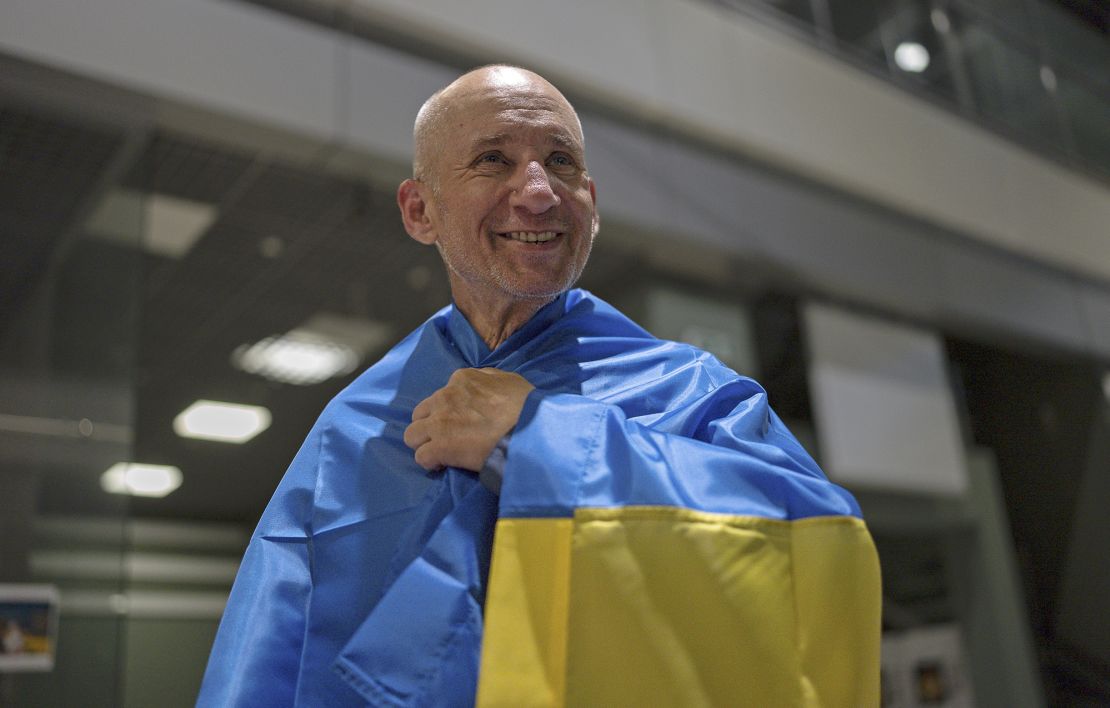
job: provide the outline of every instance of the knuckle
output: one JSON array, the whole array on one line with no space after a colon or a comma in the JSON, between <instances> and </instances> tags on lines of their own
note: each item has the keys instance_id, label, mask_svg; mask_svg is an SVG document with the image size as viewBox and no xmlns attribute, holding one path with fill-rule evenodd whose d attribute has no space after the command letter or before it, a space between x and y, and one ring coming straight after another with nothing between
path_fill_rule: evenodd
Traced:
<instances>
[{"instance_id":1,"label":"knuckle","mask_svg":"<svg viewBox=\"0 0 1110 708\"><path fill-rule=\"evenodd\" d=\"M449 379L449 383L458 383L467 380L471 375L472 369L462 368L463 369L458 369L452 373Z\"/></svg>"}]
</instances>

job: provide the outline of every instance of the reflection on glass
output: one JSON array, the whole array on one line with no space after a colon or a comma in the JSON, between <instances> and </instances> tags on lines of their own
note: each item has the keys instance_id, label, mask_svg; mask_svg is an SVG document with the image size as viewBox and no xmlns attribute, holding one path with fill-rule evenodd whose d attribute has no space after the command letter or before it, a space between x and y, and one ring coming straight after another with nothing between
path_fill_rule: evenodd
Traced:
<instances>
[{"instance_id":1,"label":"reflection on glass","mask_svg":"<svg viewBox=\"0 0 1110 708\"><path fill-rule=\"evenodd\" d=\"M1082 158L1090 162L1092 166L1110 175L1110 93L1100 92L1085 84L1075 81L1067 74L1063 74L1058 77L1058 95L1064 107L1077 150Z\"/></svg>"},{"instance_id":2,"label":"reflection on glass","mask_svg":"<svg viewBox=\"0 0 1110 708\"><path fill-rule=\"evenodd\" d=\"M1055 3L1039 0L1033 5L1039 33L1055 61L1065 63L1070 71L1080 74L1089 81L1102 83L1108 87L1104 90L1110 91L1110 45L1104 32L1100 32L1093 26L1085 23L1078 17L1060 7Z\"/></svg>"},{"instance_id":3,"label":"reflection on glass","mask_svg":"<svg viewBox=\"0 0 1110 708\"><path fill-rule=\"evenodd\" d=\"M921 84L935 94L949 99L958 104L964 103L958 88L957 71L950 42L945 42L950 29L950 21L947 14L938 10L930 10L926 3L912 3L904 6L899 12L888 19L884 29L885 45L895 71L903 78L908 78Z\"/></svg>"},{"instance_id":4,"label":"reflection on glass","mask_svg":"<svg viewBox=\"0 0 1110 708\"><path fill-rule=\"evenodd\" d=\"M761 0L761 4L765 5L781 13L802 21L805 25L812 26L814 22L813 10L809 0Z\"/></svg>"},{"instance_id":5,"label":"reflection on glass","mask_svg":"<svg viewBox=\"0 0 1110 708\"><path fill-rule=\"evenodd\" d=\"M964 11L964 14L972 15L982 21L991 23L1006 32L1026 41L1032 41L1033 33L1033 28L1028 11L1027 4L1024 0L950 0L950 5Z\"/></svg>"},{"instance_id":6,"label":"reflection on glass","mask_svg":"<svg viewBox=\"0 0 1110 708\"><path fill-rule=\"evenodd\" d=\"M949 28L947 15L933 9L931 3L922 0L828 0L832 27L837 40L879 67L887 68L898 80L909 80L958 104L962 101L952 52L944 40L944 34Z\"/></svg>"},{"instance_id":7,"label":"reflection on glass","mask_svg":"<svg viewBox=\"0 0 1110 708\"><path fill-rule=\"evenodd\" d=\"M929 52L921 43L910 41L903 41L896 48L894 54L895 63L901 70L912 73L920 73L929 67L931 57Z\"/></svg>"},{"instance_id":8,"label":"reflection on glass","mask_svg":"<svg viewBox=\"0 0 1110 708\"><path fill-rule=\"evenodd\" d=\"M884 18L893 13L896 8L896 4L888 0L827 0L834 35L839 42L855 50L878 64L885 64L886 60L880 29Z\"/></svg>"},{"instance_id":9,"label":"reflection on glass","mask_svg":"<svg viewBox=\"0 0 1110 708\"><path fill-rule=\"evenodd\" d=\"M132 458L135 331L142 210L141 197L121 203L101 220L114 236L109 240L89 231L85 217L111 175L115 158L128 142L125 129L96 122L79 112L61 112L52 104L0 89L0 232L4 239L3 277L0 281L0 456L0 583L56 587L60 597L56 658L52 673L0 673L0 703L24 706L122 704L115 679L122 655L121 617L107 606L107 598L122 591L125 542L123 530L129 509L127 498L105 493L98 484L101 473L115 461ZM97 558L96 569L82 575L80 562L49 563L61 553L75 559ZM4 71L19 72L19 66L4 66Z\"/></svg>"},{"instance_id":10,"label":"reflection on glass","mask_svg":"<svg viewBox=\"0 0 1110 708\"><path fill-rule=\"evenodd\" d=\"M1042 66L1031 47L1022 46L1009 41L984 24L966 19L962 22L953 21L954 31L958 33L961 40L963 55L977 110L982 116L1014 130L1024 138L1060 151L1065 149L1063 137L1050 96L1042 79Z\"/></svg>"}]
</instances>

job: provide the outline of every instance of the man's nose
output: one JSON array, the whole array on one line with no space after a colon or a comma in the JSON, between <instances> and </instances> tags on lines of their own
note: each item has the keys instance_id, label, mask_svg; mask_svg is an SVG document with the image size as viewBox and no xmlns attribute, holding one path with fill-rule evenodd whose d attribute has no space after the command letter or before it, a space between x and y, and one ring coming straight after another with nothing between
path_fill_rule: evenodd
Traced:
<instances>
[{"instance_id":1,"label":"man's nose","mask_svg":"<svg viewBox=\"0 0 1110 708\"><path fill-rule=\"evenodd\" d=\"M521 182L513 192L511 199L511 206L519 206L534 214L541 214L558 205L561 201L560 197L555 193L545 167L539 161L531 160L525 166Z\"/></svg>"}]
</instances>

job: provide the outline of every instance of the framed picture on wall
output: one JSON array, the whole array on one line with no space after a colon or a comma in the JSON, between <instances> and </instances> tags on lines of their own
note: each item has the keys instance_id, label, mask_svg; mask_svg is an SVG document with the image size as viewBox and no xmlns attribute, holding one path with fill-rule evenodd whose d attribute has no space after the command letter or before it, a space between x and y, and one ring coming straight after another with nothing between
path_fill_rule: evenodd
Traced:
<instances>
[{"instance_id":1,"label":"framed picture on wall","mask_svg":"<svg viewBox=\"0 0 1110 708\"><path fill-rule=\"evenodd\" d=\"M0 584L0 672L49 671L53 669L58 619L58 592L55 586L36 584Z\"/></svg>"}]
</instances>

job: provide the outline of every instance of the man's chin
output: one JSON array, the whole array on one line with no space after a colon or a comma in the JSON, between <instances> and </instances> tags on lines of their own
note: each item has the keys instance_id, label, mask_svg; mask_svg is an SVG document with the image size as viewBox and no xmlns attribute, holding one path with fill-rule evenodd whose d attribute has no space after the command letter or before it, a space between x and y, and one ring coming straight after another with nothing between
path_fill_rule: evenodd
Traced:
<instances>
[{"instance_id":1,"label":"man's chin","mask_svg":"<svg viewBox=\"0 0 1110 708\"><path fill-rule=\"evenodd\" d=\"M574 286L578 279L577 275L572 278L565 278L554 282L549 279L538 282L522 282L506 283L505 290L518 299L523 300L541 301L554 299Z\"/></svg>"}]
</instances>

